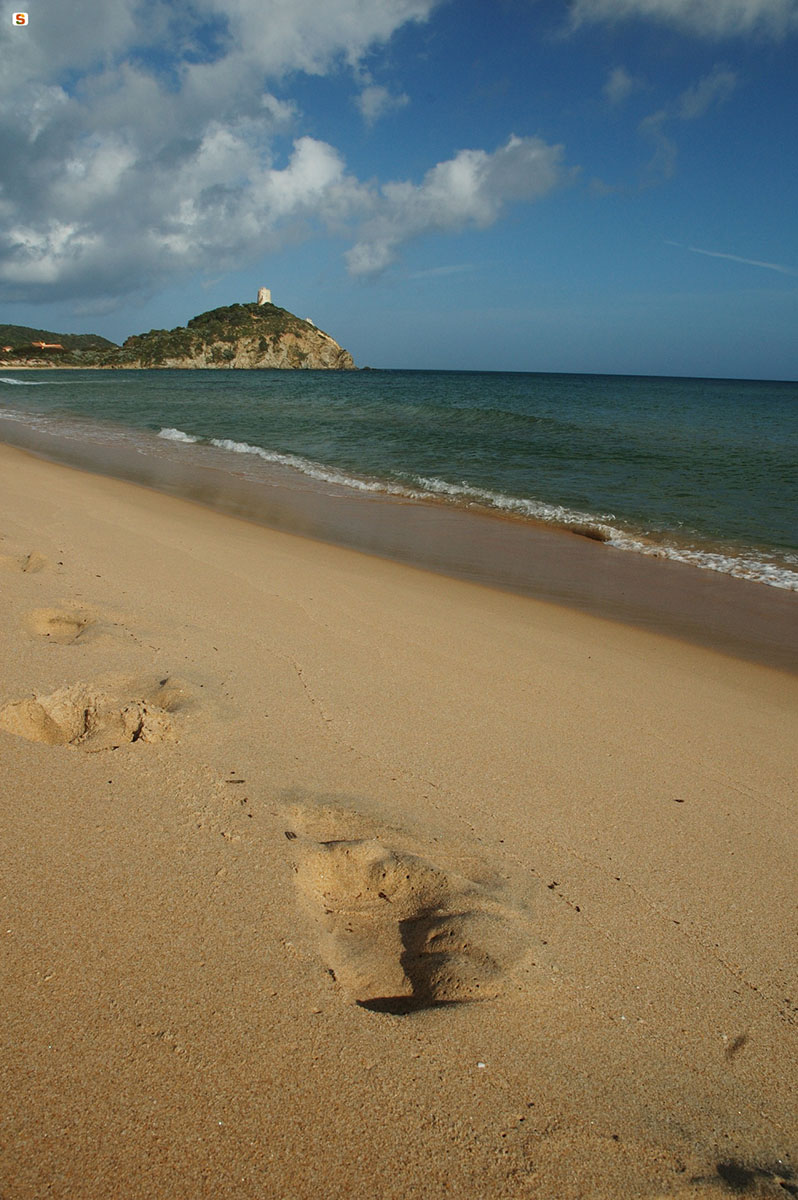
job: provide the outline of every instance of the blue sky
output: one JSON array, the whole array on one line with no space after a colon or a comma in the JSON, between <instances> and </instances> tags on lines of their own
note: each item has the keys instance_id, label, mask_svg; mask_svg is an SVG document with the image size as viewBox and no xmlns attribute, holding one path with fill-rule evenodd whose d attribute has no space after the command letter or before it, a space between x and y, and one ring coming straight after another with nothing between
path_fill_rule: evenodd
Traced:
<instances>
[{"instance_id":1,"label":"blue sky","mask_svg":"<svg viewBox=\"0 0 798 1200\"><path fill-rule=\"evenodd\" d=\"M416 368L557 371L798 378L798 104L798 0L327 0L148 0L107 0L100 10L86 0L28 0L29 24L15 28L10 7L0 26L0 320L66 331L95 331L119 341L132 332L180 324L204 309L255 297L259 284L271 287L275 301L331 332L364 365Z\"/></svg>"}]
</instances>

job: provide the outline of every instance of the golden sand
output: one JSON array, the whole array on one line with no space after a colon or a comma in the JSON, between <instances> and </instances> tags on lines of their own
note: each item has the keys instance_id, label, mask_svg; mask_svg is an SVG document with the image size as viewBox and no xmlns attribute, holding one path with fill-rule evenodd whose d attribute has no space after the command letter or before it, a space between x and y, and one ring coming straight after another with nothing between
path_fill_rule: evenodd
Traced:
<instances>
[{"instance_id":1,"label":"golden sand","mask_svg":"<svg viewBox=\"0 0 798 1200\"><path fill-rule=\"evenodd\" d=\"M0 662L0 738L2 946L0 1196L22 1198L402 1198L787 1196L796 1190L795 784L798 681L793 676L607 621L262 528L121 482L82 474L0 446Z\"/></svg>"}]
</instances>

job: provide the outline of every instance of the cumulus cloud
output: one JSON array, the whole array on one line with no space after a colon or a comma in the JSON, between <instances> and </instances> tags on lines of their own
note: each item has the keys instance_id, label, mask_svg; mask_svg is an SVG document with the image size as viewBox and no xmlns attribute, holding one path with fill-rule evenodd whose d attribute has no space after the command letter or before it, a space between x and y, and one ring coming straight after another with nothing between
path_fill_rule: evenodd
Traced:
<instances>
[{"instance_id":1,"label":"cumulus cloud","mask_svg":"<svg viewBox=\"0 0 798 1200\"><path fill-rule=\"evenodd\" d=\"M538 138L513 136L492 154L482 150L466 149L428 171L421 183L395 182L385 184L373 198L373 213L364 226L359 240L346 256L350 273L356 276L377 275L393 262L401 245L420 236L436 232L456 232L469 228L484 228L497 221L507 203L539 198L570 179L574 173L563 166L563 147L549 145Z\"/></svg>"},{"instance_id":2,"label":"cumulus cloud","mask_svg":"<svg viewBox=\"0 0 798 1200\"><path fill-rule=\"evenodd\" d=\"M369 191L348 173L338 152L327 143L308 137L296 138L288 161L280 166L264 156L253 122L243 121L234 127L210 123L201 137L180 150L176 145L162 161L149 161L144 184L135 173L141 165L110 139L85 144L49 188L50 206L43 206L39 219L7 224L1 241L0 278L35 297L37 285L47 285L53 295L100 295L157 286L177 273L209 267L234 267L253 255L306 235L318 220L330 229L339 220L350 221L368 209Z\"/></svg>"},{"instance_id":3,"label":"cumulus cloud","mask_svg":"<svg viewBox=\"0 0 798 1200\"><path fill-rule=\"evenodd\" d=\"M34 300L40 297L102 298L153 288L185 271L233 265L317 229L356 223L373 210L373 190L349 175L337 149L301 133L296 106L273 92L296 72L315 74L345 70L358 79L360 59L388 40L404 23L426 19L439 0L282 0L106 0L100 8L86 0L39 0L29 27L20 33L5 21L0 28L0 155L4 167L0 192L0 283L7 298ZM378 95L364 102L374 112L389 101ZM294 145L283 150L287 133Z\"/></svg>"},{"instance_id":4,"label":"cumulus cloud","mask_svg":"<svg viewBox=\"0 0 798 1200\"><path fill-rule=\"evenodd\" d=\"M573 25L599 21L618 21L631 18L652 19L692 34L716 38L757 34L778 38L798 29L798 0L574 0L570 11Z\"/></svg>"},{"instance_id":5,"label":"cumulus cloud","mask_svg":"<svg viewBox=\"0 0 798 1200\"><path fill-rule=\"evenodd\" d=\"M0 291L8 300L69 299L101 306L132 292L149 292L187 272L227 270L320 230L350 238L349 270L356 275L376 274L395 259L403 243L426 233L485 227L498 219L507 203L539 197L565 178L561 150L534 138L512 138L496 151L463 150L429 170L420 183L362 181L349 171L338 148L302 133L300 111L282 95L295 73L348 72L364 119L373 121L408 98L375 83L363 62L405 23L425 20L441 0L243 0L106 0L100 10L87 0L39 0L25 37L3 24L4 69L0 85L0 153L4 166L0 195Z\"/></svg>"}]
</instances>

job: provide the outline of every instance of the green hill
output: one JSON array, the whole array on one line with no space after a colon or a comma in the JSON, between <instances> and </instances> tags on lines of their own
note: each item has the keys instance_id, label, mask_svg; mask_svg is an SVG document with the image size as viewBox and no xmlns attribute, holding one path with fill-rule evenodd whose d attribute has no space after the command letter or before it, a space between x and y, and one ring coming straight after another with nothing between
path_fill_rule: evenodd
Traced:
<instances>
[{"instance_id":1,"label":"green hill","mask_svg":"<svg viewBox=\"0 0 798 1200\"><path fill-rule=\"evenodd\" d=\"M0 345L9 345L16 349L28 347L34 340L62 344L66 350L115 349L116 344L96 334L66 334L14 325L0 324Z\"/></svg>"},{"instance_id":2,"label":"green hill","mask_svg":"<svg viewBox=\"0 0 798 1200\"><path fill-rule=\"evenodd\" d=\"M329 335L314 325L273 304L247 303L221 307L195 316L184 326L168 330L154 330L127 338L122 347L96 335L68 335L18 326L0 325L0 344L13 347L9 352L0 352L0 362L34 367L163 368L194 369L224 368L233 369L271 368L290 369L354 369L353 357ZM35 341L60 343L64 350L37 349L30 345Z\"/></svg>"},{"instance_id":3,"label":"green hill","mask_svg":"<svg viewBox=\"0 0 798 1200\"><path fill-rule=\"evenodd\" d=\"M247 303L221 307L201 314L189 320L186 326L168 330L156 330L127 338L119 355L124 362L143 367L228 368L248 369L262 367L319 369L352 369L354 365L350 354L341 348L335 340L311 323L274 304Z\"/></svg>"}]
</instances>

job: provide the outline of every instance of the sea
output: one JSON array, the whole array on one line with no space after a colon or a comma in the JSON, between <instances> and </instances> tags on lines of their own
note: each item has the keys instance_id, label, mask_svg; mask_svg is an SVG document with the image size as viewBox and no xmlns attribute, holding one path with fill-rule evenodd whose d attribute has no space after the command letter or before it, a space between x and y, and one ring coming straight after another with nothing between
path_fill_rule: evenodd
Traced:
<instances>
[{"instance_id":1,"label":"sea","mask_svg":"<svg viewBox=\"0 0 798 1200\"><path fill-rule=\"evenodd\" d=\"M173 477L173 490L191 495L192 468L213 471L216 491L245 479L252 494L262 493L267 517L270 487L355 499L383 497L407 505L437 505L575 532L630 554L661 557L779 589L798 591L798 383L792 382L567 374L385 370L347 372L258 370L6 371L0 375L0 440L46 450L47 456L148 481L147 462L158 463L158 482Z\"/></svg>"}]
</instances>

